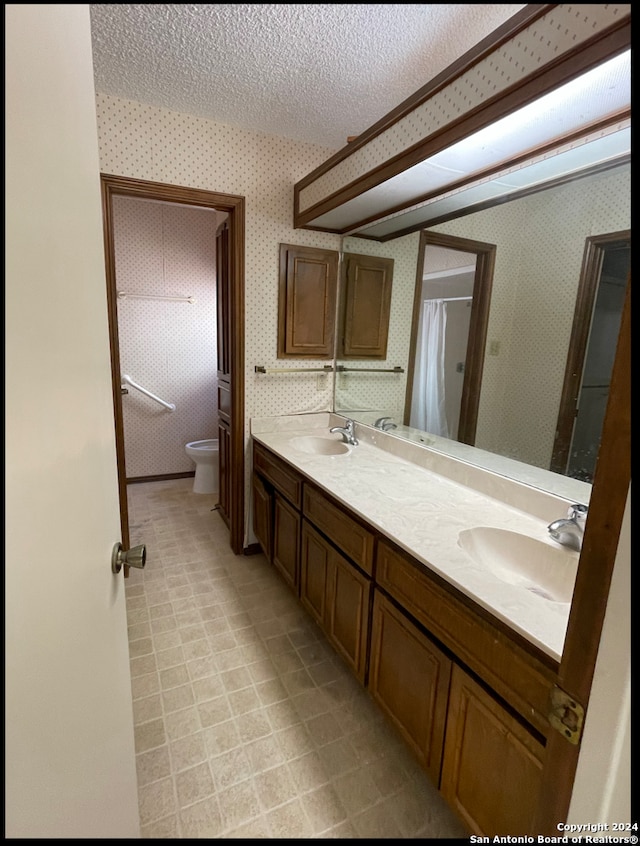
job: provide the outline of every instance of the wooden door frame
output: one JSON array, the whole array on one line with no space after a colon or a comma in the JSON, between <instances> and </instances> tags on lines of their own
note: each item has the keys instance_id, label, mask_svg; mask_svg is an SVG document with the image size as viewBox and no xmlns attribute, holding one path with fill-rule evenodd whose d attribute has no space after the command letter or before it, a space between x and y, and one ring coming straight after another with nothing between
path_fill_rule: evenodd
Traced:
<instances>
[{"instance_id":1,"label":"wooden door frame","mask_svg":"<svg viewBox=\"0 0 640 846\"><path fill-rule=\"evenodd\" d=\"M124 441L119 350L113 209L112 200L114 196L119 196L168 202L217 210L228 214L230 236L231 312L229 348L231 360L232 421L230 432L230 507L229 524L231 549L237 554L243 552L244 536L244 270L245 202L243 197L101 173L101 182L108 311L118 478L122 537L122 544L126 550L130 545Z\"/></svg>"},{"instance_id":2,"label":"wooden door frame","mask_svg":"<svg viewBox=\"0 0 640 846\"><path fill-rule=\"evenodd\" d=\"M593 236L586 239L567 358L550 470L562 474L566 473L575 421L577 404L581 388L585 360L593 315L605 253L609 250L632 246L630 229L617 232Z\"/></svg>"},{"instance_id":3,"label":"wooden door frame","mask_svg":"<svg viewBox=\"0 0 640 846\"><path fill-rule=\"evenodd\" d=\"M583 544L581 552L563 652L557 676L557 685L583 707L586 715L607 605L609 591L631 480L631 280L629 274L599 453L595 471ZM572 794L580 747L571 743L558 731L551 731L547 742L535 831L539 835L558 836L557 823L566 822Z\"/></svg>"},{"instance_id":4,"label":"wooden door frame","mask_svg":"<svg viewBox=\"0 0 640 846\"><path fill-rule=\"evenodd\" d=\"M405 401L404 424L409 426L417 343L417 336L421 310L421 297L424 268L425 253L428 246L436 246L476 255L472 306L464 373L459 426L455 440L471 445L475 444L482 375L484 363L491 296L497 246L492 244L436 232L421 231L418 250L417 267Z\"/></svg>"}]
</instances>

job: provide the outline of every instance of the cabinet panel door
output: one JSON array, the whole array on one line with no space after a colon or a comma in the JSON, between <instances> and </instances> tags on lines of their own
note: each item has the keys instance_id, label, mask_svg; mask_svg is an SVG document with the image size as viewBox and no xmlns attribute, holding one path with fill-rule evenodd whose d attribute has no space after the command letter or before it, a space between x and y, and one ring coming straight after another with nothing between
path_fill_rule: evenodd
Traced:
<instances>
[{"instance_id":1,"label":"cabinet panel door","mask_svg":"<svg viewBox=\"0 0 640 846\"><path fill-rule=\"evenodd\" d=\"M253 453L253 467L295 506L299 508L302 502L302 479L298 473L264 447L258 443L254 442Z\"/></svg>"},{"instance_id":2,"label":"cabinet panel door","mask_svg":"<svg viewBox=\"0 0 640 846\"><path fill-rule=\"evenodd\" d=\"M219 228L216 235L216 269L217 325L217 355L219 375L229 375L231 371L230 341L231 337L230 325L231 317L231 277L229 263L230 254L229 247L229 225L226 220Z\"/></svg>"},{"instance_id":3,"label":"cabinet panel door","mask_svg":"<svg viewBox=\"0 0 640 846\"><path fill-rule=\"evenodd\" d=\"M228 526L230 522L231 496L231 480L230 476L231 462L231 435L228 425L219 420L218 429L219 453L219 510L222 517Z\"/></svg>"},{"instance_id":4,"label":"cabinet panel door","mask_svg":"<svg viewBox=\"0 0 640 846\"><path fill-rule=\"evenodd\" d=\"M382 359L386 358L394 260L390 258L386 258L345 253L343 264L343 278L341 312L341 331L338 357L343 358L367 358Z\"/></svg>"},{"instance_id":5,"label":"cabinet panel door","mask_svg":"<svg viewBox=\"0 0 640 846\"><path fill-rule=\"evenodd\" d=\"M301 565L300 580L300 601L318 623L325 629L327 587L330 569L330 561L331 549L328 543L303 520L302 533Z\"/></svg>"},{"instance_id":6,"label":"cabinet panel door","mask_svg":"<svg viewBox=\"0 0 640 846\"><path fill-rule=\"evenodd\" d=\"M459 667L453 666L450 701L443 765L441 791L447 801L474 834L487 836L506 835L533 835L533 821L541 785L543 745L497 701Z\"/></svg>"},{"instance_id":7,"label":"cabinet panel door","mask_svg":"<svg viewBox=\"0 0 640 846\"><path fill-rule=\"evenodd\" d=\"M550 729L547 717L547 708L550 693L557 676L557 669L548 666L475 612L425 574L425 568L415 562L403 552L398 551L382 540L378 544L376 564L376 578L381 587L389 594L442 643L515 709L542 734L546 734Z\"/></svg>"},{"instance_id":8,"label":"cabinet panel door","mask_svg":"<svg viewBox=\"0 0 640 846\"><path fill-rule=\"evenodd\" d=\"M381 593L375 589L369 679L369 689L374 699L390 719L434 781L438 785L440 775L449 684L452 664L451 660Z\"/></svg>"},{"instance_id":9,"label":"cabinet panel door","mask_svg":"<svg viewBox=\"0 0 640 846\"><path fill-rule=\"evenodd\" d=\"M330 501L323 493L308 485L304 485L303 506L304 514L341 550L364 571L369 574L373 573L374 543L374 536L372 532L357 522L345 511L344 507Z\"/></svg>"},{"instance_id":10,"label":"cabinet panel door","mask_svg":"<svg viewBox=\"0 0 640 846\"><path fill-rule=\"evenodd\" d=\"M334 550L331 557L331 575L329 586L327 632L329 637L360 682L364 684L366 671L366 652L369 627L369 612L371 588L371 582L344 558Z\"/></svg>"},{"instance_id":11,"label":"cabinet panel door","mask_svg":"<svg viewBox=\"0 0 640 846\"><path fill-rule=\"evenodd\" d=\"M283 498L275 492L274 501L273 564L277 567L285 580L296 593L298 593L298 585L300 537L300 528L301 518L299 513Z\"/></svg>"},{"instance_id":12,"label":"cabinet panel door","mask_svg":"<svg viewBox=\"0 0 640 846\"><path fill-rule=\"evenodd\" d=\"M252 479L253 489L253 526L254 532L259 543L268 560L272 561L272 497L270 492L266 487L262 480L258 475L254 474Z\"/></svg>"},{"instance_id":13,"label":"cabinet panel door","mask_svg":"<svg viewBox=\"0 0 640 846\"><path fill-rule=\"evenodd\" d=\"M332 358L334 341L338 262L339 255L337 251L284 244L280 244L279 314L278 339L278 358L312 356L316 358Z\"/></svg>"}]
</instances>

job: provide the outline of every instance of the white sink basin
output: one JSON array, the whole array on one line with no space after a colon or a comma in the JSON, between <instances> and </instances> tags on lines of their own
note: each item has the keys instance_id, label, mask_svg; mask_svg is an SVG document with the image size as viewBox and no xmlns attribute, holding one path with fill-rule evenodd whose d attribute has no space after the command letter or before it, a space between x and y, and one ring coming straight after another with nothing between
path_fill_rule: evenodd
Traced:
<instances>
[{"instance_id":1,"label":"white sink basin","mask_svg":"<svg viewBox=\"0 0 640 846\"><path fill-rule=\"evenodd\" d=\"M563 603L571 603L579 557L579 553L512 531L489 527L475 527L459 532L458 545L478 564L486 568L504 582L520 586L549 601Z\"/></svg>"},{"instance_id":2,"label":"white sink basin","mask_svg":"<svg viewBox=\"0 0 640 846\"><path fill-rule=\"evenodd\" d=\"M292 439L291 445L297 450L305 454L320 455L339 455L348 454L350 450L348 445L342 441L332 437L314 436L302 436Z\"/></svg>"}]
</instances>

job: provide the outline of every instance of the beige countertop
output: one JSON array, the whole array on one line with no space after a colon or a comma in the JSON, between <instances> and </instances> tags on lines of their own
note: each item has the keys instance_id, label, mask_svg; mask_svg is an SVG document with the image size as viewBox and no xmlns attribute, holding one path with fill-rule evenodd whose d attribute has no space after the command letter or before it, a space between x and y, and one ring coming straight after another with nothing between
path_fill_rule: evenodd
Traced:
<instances>
[{"instance_id":1,"label":"beige countertop","mask_svg":"<svg viewBox=\"0 0 640 846\"><path fill-rule=\"evenodd\" d=\"M557 548L557 544L548 538L547 527L548 520L536 515L540 505L530 513L466 484L461 483L381 448L382 433L371 436L366 427L355 427L360 443L344 455L311 455L296 449L294 439L301 435L328 436L329 418L321 414L252 420L252 437L273 451L382 534L554 659L560 661L571 604L550 601L520 585L509 584L473 560L457 543L461 530L479 526L499 528L521 533ZM553 498L547 507L553 518L564 516L565 504ZM567 566L576 566L578 554L567 550ZM331 435L341 441L341 435Z\"/></svg>"}]
</instances>

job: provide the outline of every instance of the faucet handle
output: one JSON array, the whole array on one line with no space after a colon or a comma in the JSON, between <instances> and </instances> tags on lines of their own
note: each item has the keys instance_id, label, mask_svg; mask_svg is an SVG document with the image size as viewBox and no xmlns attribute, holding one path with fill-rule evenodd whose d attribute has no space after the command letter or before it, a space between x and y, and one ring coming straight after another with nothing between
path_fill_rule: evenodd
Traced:
<instances>
[{"instance_id":1,"label":"faucet handle","mask_svg":"<svg viewBox=\"0 0 640 846\"><path fill-rule=\"evenodd\" d=\"M569 507L568 512L568 517L573 520L577 522L583 523L586 521L588 510L588 506L583 504L578 503L574 503Z\"/></svg>"}]
</instances>

